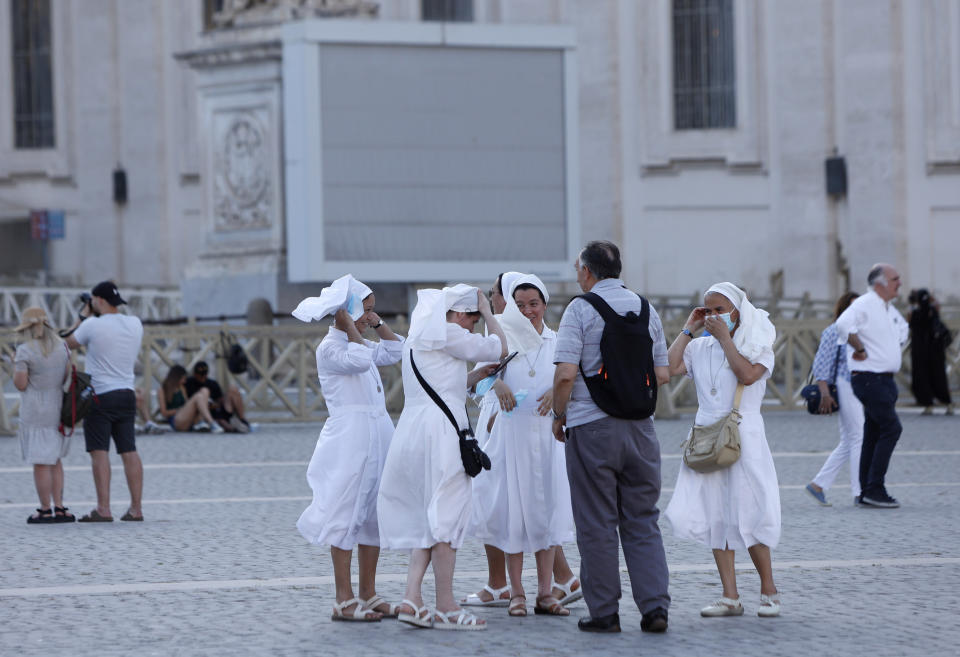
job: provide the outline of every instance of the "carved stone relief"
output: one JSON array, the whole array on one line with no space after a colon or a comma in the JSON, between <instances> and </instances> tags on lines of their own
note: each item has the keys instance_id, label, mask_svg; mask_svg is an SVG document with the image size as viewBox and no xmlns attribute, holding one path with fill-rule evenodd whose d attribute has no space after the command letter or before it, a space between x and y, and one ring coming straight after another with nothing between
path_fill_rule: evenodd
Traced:
<instances>
[{"instance_id":1,"label":"carved stone relief","mask_svg":"<svg viewBox=\"0 0 960 657\"><path fill-rule=\"evenodd\" d=\"M378 14L379 4L366 0L225 0L222 10L213 15L213 22L218 27L229 27L287 21L308 17L340 17L359 16L374 17Z\"/></svg>"},{"instance_id":2,"label":"carved stone relief","mask_svg":"<svg viewBox=\"0 0 960 657\"><path fill-rule=\"evenodd\" d=\"M215 230L220 231L270 227L275 193L270 184L270 151L269 136L263 124L254 113L247 111L222 112L215 117L216 137L214 160L214 187L213 191Z\"/></svg>"}]
</instances>

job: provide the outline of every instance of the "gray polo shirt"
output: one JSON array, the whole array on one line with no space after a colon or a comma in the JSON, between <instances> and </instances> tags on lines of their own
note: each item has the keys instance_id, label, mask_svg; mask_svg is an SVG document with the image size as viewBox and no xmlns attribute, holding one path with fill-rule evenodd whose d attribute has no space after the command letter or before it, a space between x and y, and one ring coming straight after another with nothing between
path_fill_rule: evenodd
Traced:
<instances>
[{"instance_id":1,"label":"gray polo shirt","mask_svg":"<svg viewBox=\"0 0 960 657\"><path fill-rule=\"evenodd\" d=\"M600 343L605 322L597 311L584 299L574 299L564 311L557 333L555 363L581 364L585 372L597 371L601 365ZM578 371L566 412L566 426L570 427L582 425L608 416L593 401L582 376ZM591 290L607 302L614 311L624 316L631 310L639 314L641 307L640 297L625 287L620 279L605 279L597 282ZM668 366L667 349L661 321L657 312L650 304L649 333L653 341L653 360L655 366Z\"/></svg>"}]
</instances>

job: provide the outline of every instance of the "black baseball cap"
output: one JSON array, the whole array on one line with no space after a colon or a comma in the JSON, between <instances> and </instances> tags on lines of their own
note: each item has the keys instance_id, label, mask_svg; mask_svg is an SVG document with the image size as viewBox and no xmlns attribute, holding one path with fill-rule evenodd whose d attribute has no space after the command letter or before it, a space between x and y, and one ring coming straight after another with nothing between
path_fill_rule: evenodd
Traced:
<instances>
[{"instance_id":1,"label":"black baseball cap","mask_svg":"<svg viewBox=\"0 0 960 657\"><path fill-rule=\"evenodd\" d=\"M116 285L111 281L103 281L95 286L91 292L92 296L100 297L113 306L118 306L127 303L120 295Z\"/></svg>"}]
</instances>

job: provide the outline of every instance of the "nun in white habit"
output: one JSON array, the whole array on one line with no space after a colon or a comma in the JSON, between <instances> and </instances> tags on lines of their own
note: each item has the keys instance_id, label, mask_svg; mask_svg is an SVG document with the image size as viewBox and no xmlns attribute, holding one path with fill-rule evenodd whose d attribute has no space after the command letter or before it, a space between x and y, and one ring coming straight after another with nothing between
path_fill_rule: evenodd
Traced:
<instances>
[{"instance_id":1,"label":"nun in white habit","mask_svg":"<svg viewBox=\"0 0 960 657\"><path fill-rule=\"evenodd\" d=\"M502 378L495 386L501 408L486 445L492 464L489 475L475 481L474 533L477 537L506 553L512 591L508 612L513 616L526 616L526 600L522 583L523 552L535 553L538 573L538 592L535 610L539 613L566 615L570 614L553 595L552 578L557 547L575 537L569 486L562 444L554 439L549 414L552 403L556 333L542 321L549 295L543 282L535 275L520 274L504 281L506 305L501 321L510 351L519 353L506 367Z\"/></svg>"},{"instance_id":2,"label":"nun in white habit","mask_svg":"<svg viewBox=\"0 0 960 657\"><path fill-rule=\"evenodd\" d=\"M410 362L413 356L422 377L444 401L462 429L468 425L465 406L467 390L488 371L476 370L468 375L466 361L494 361L506 355L506 341L484 295L475 288L462 284L440 290L420 290L412 316L409 336L403 350L402 372L405 403L386 461L378 501L381 541L383 548L411 550L406 593L399 619L413 625L443 629L470 630L485 629L485 623L457 606L452 589L456 550L461 546L470 516L472 501L472 481L464 471L460 455L458 435L445 413L434 403L415 376ZM432 561L436 582L436 614L424 605L421 591L423 575ZM491 335L484 336L471 331L482 315Z\"/></svg>"},{"instance_id":3,"label":"nun in white habit","mask_svg":"<svg viewBox=\"0 0 960 657\"><path fill-rule=\"evenodd\" d=\"M687 319L684 329L671 346L668 353L671 375L683 374L694 379L699 406L695 422L699 425L710 425L731 413L738 384L744 384L740 409L741 457L731 467L710 473L698 473L681 464L675 489L665 513L676 536L697 541L712 548L723 588L722 598L700 610L703 616L741 615L745 612L737 590L734 557L736 549L747 549L762 581L758 616L769 617L780 614L780 598L773 580L770 550L778 545L781 529L779 489L776 471L766 438L760 410L766 384L774 366L773 344L777 333L766 312L755 308L741 289L726 281L712 286L704 296L704 307L695 308ZM706 327L710 335L693 339L692 333Z\"/></svg>"},{"instance_id":4,"label":"nun in white habit","mask_svg":"<svg viewBox=\"0 0 960 657\"><path fill-rule=\"evenodd\" d=\"M376 594L375 577L379 551L379 536L376 502L381 474L394 428L386 409L382 383L378 368L400 361L403 342L374 312L375 296L367 286L347 275L337 280L318 297L306 298L293 313L295 317L307 322L334 314L334 323L315 351L319 381L329 413L307 470L307 480L313 491L313 501L300 516L296 527L308 541L317 545L330 545L336 584L336 599L332 619L344 621L373 621L396 616L396 607ZM350 571L352 548L358 544L359 598L354 596ZM379 342L364 340L361 333L372 327L379 337Z\"/></svg>"}]
</instances>

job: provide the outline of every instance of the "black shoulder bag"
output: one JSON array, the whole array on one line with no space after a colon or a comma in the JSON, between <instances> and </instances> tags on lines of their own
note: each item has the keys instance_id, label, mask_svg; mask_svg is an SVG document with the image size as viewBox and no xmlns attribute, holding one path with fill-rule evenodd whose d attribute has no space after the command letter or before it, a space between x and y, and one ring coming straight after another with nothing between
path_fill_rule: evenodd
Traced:
<instances>
[{"instance_id":1,"label":"black shoulder bag","mask_svg":"<svg viewBox=\"0 0 960 657\"><path fill-rule=\"evenodd\" d=\"M459 437L459 441L462 464L466 473L471 477L476 477L483 469L491 470L491 463L489 458L480 448L469 422L469 415L467 416L468 428L460 429L456 420L449 408L439 395L435 392L422 376L417 367L411 349L410 354L411 365L417 379L428 395L446 415L452 424Z\"/></svg>"},{"instance_id":2,"label":"black shoulder bag","mask_svg":"<svg viewBox=\"0 0 960 657\"><path fill-rule=\"evenodd\" d=\"M801 396L806 400L808 413L815 415L820 414L819 409L821 401L821 394L819 386L813 379L812 365L809 377L809 382L801 391ZM833 370L833 377L834 383L828 385L829 392L835 403L835 407L831 413L839 410L839 402L836 383L840 354L845 349L845 345L839 345L837 348Z\"/></svg>"}]
</instances>

